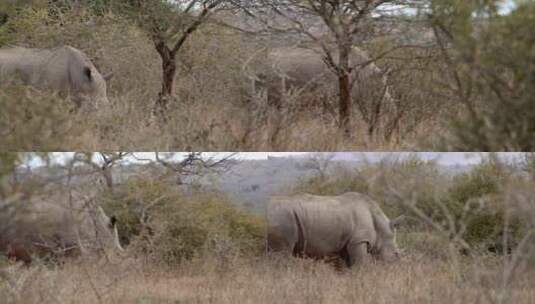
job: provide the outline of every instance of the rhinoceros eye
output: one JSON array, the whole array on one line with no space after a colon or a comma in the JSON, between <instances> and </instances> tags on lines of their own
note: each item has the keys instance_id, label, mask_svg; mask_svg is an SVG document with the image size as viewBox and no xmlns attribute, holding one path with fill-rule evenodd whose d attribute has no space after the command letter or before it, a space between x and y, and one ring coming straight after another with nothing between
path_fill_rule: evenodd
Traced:
<instances>
[{"instance_id":1,"label":"rhinoceros eye","mask_svg":"<svg viewBox=\"0 0 535 304\"><path fill-rule=\"evenodd\" d=\"M92 73L91 69L88 67L84 67L84 74L90 82L91 81L93 80Z\"/></svg>"}]
</instances>

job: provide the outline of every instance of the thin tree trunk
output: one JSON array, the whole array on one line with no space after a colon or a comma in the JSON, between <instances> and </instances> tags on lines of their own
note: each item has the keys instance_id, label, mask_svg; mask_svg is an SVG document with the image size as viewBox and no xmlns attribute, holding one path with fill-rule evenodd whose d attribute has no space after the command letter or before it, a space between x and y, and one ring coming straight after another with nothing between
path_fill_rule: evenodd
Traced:
<instances>
[{"instance_id":1,"label":"thin tree trunk","mask_svg":"<svg viewBox=\"0 0 535 304\"><path fill-rule=\"evenodd\" d=\"M340 123L339 127L341 131L345 134L343 135L350 136L351 107L351 97L350 92L349 77L347 73L343 73L343 74L339 76L339 86L340 94L339 98L340 108L339 114L340 118Z\"/></svg>"},{"instance_id":2,"label":"thin tree trunk","mask_svg":"<svg viewBox=\"0 0 535 304\"><path fill-rule=\"evenodd\" d=\"M381 118L383 102L385 97L387 87L385 86L380 98L375 101L373 110L371 113L370 122L368 128L368 136L370 140L373 140L376 130L379 126L379 123Z\"/></svg>"},{"instance_id":3,"label":"thin tree trunk","mask_svg":"<svg viewBox=\"0 0 535 304\"><path fill-rule=\"evenodd\" d=\"M176 66L175 57L173 56L171 57L166 57L163 62L163 79L161 92L163 96L169 96L169 97L174 95L174 87L176 71Z\"/></svg>"},{"instance_id":4,"label":"thin tree trunk","mask_svg":"<svg viewBox=\"0 0 535 304\"><path fill-rule=\"evenodd\" d=\"M111 168L108 167L108 168L102 170L102 174L105 180L105 181L107 188L111 191L113 191L114 187L113 178L111 171Z\"/></svg>"},{"instance_id":5,"label":"thin tree trunk","mask_svg":"<svg viewBox=\"0 0 535 304\"><path fill-rule=\"evenodd\" d=\"M373 140L373 138L375 131L375 122L373 122L373 123L369 125L368 130L368 138L371 140Z\"/></svg>"},{"instance_id":6,"label":"thin tree trunk","mask_svg":"<svg viewBox=\"0 0 535 304\"><path fill-rule=\"evenodd\" d=\"M339 127L345 136L349 137L351 134L350 126L351 120L351 110L352 106L351 93L349 62L349 48L345 47L340 47L338 79L339 85Z\"/></svg>"},{"instance_id":7,"label":"thin tree trunk","mask_svg":"<svg viewBox=\"0 0 535 304\"><path fill-rule=\"evenodd\" d=\"M174 87L177 67L176 62L176 52L173 52L163 41L159 41L155 43L156 49L160 56L162 61L162 85L156 105L156 110L165 113L167 110L169 100L174 94Z\"/></svg>"},{"instance_id":8,"label":"thin tree trunk","mask_svg":"<svg viewBox=\"0 0 535 304\"><path fill-rule=\"evenodd\" d=\"M0 15L0 26L5 25L3 24L7 23L9 16L5 13L1 12Z\"/></svg>"}]
</instances>

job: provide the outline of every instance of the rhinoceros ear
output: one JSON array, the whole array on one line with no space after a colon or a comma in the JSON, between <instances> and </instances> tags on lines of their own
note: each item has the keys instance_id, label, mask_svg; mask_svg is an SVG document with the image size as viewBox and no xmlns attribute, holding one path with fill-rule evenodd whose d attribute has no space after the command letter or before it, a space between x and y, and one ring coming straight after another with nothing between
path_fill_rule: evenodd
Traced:
<instances>
[{"instance_id":1,"label":"rhinoceros ear","mask_svg":"<svg viewBox=\"0 0 535 304\"><path fill-rule=\"evenodd\" d=\"M109 73L103 76L103 77L106 82L112 79L114 75L114 73L112 72L110 73Z\"/></svg>"},{"instance_id":2,"label":"rhinoceros ear","mask_svg":"<svg viewBox=\"0 0 535 304\"><path fill-rule=\"evenodd\" d=\"M406 218L407 217L403 214L390 221L390 225L391 229L397 228Z\"/></svg>"},{"instance_id":3,"label":"rhinoceros ear","mask_svg":"<svg viewBox=\"0 0 535 304\"><path fill-rule=\"evenodd\" d=\"M88 67L84 67L84 71L83 69L84 74L90 82L91 81L93 80L92 73L91 69Z\"/></svg>"}]
</instances>

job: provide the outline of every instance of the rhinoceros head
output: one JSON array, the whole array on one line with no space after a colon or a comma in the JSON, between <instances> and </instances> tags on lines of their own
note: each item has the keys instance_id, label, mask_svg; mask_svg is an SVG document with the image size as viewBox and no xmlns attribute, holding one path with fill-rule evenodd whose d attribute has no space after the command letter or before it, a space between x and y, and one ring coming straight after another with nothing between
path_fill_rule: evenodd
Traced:
<instances>
[{"instance_id":1,"label":"rhinoceros head","mask_svg":"<svg viewBox=\"0 0 535 304\"><path fill-rule=\"evenodd\" d=\"M80 77L78 82L79 84L79 90L75 93L75 97L78 101L85 100L90 100L97 107L101 104L108 104L109 102L107 95L107 89L106 80L107 82L106 76L101 75L94 66L85 66L78 77Z\"/></svg>"},{"instance_id":2,"label":"rhinoceros head","mask_svg":"<svg viewBox=\"0 0 535 304\"><path fill-rule=\"evenodd\" d=\"M109 74L105 76L101 74L87 55L78 50L71 47L65 47L66 51L69 52L68 58L70 90L77 104L81 105L82 102L89 101L97 107L101 104L108 104L109 102L107 95L107 81L112 78L113 74Z\"/></svg>"},{"instance_id":3,"label":"rhinoceros head","mask_svg":"<svg viewBox=\"0 0 535 304\"><path fill-rule=\"evenodd\" d=\"M400 259L400 252L396 240L396 229L404 220L406 216L402 215L388 222L390 223L385 227L381 227L377 232L377 239L375 244L370 250L370 252L376 259L384 261L394 261Z\"/></svg>"},{"instance_id":4,"label":"rhinoceros head","mask_svg":"<svg viewBox=\"0 0 535 304\"><path fill-rule=\"evenodd\" d=\"M97 230L104 234L102 239L108 243L106 247L118 249L120 251L124 251L120 243L117 226L117 220L115 216L108 216L100 206L98 206L98 219L99 223L97 225Z\"/></svg>"}]
</instances>

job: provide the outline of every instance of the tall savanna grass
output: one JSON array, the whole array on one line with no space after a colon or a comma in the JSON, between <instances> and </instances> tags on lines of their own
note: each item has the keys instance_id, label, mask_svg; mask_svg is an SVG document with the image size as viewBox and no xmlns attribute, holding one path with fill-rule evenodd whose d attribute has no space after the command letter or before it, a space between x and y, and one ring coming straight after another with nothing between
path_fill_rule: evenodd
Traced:
<instances>
[{"instance_id":1,"label":"tall savanna grass","mask_svg":"<svg viewBox=\"0 0 535 304\"><path fill-rule=\"evenodd\" d=\"M263 218L237 209L231 199L220 193L175 185L177 181L155 177L134 177L99 194L97 201L118 218L121 237L127 251L119 255L86 256L76 259L66 259L61 265L36 261L29 267L5 260L0 261L0 297L9 303L89 302L112 303L169 303L184 302L207 303L278 303L282 302L313 303L532 303L535 298L535 290L532 283L535 278L535 212L534 205L535 195L529 156L521 166L490 158L475 166L459 172L448 171L435 162L427 162L411 157L366 164L351 170L339 168L302 182L288 191L335 195L349 191L360 191L374 198L390 218L403 213L410 219L398 232L398 244L402 251L402 259L394 264L376 262L349 270L332 261L302 259L265 252L265 223Z\"/></svg>"}]
</instances>

